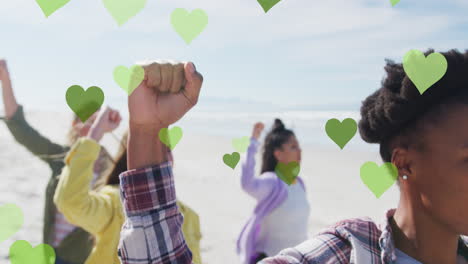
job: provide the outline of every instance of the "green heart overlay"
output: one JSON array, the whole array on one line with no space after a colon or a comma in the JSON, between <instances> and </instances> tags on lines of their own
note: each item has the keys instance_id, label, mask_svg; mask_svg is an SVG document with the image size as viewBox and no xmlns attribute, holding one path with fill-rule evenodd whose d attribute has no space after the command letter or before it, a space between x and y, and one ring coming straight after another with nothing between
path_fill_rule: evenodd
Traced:
<instances>
[{"instance_id":1,"label":"green heart overlay","mask_svg":"<svg viewBox=\"0 0 468 264\"><path fill-rule=\"evenodd\" d=\"M53 248L46 244L40 244L34 248L26 241L22 240L18 240L10 247L9 252L9 257L12 264L54 264L55 262L56 256Z\"/></svg>"},{"instance_id":2,"label":"green heart overlay","mask_svg":"<svg viewBox=\"0 0 468 264\"><path fill-rule=\"evenodd\" d=\"M299 163L294 161L287 164L279 162L278 163L275 168L275 171L278 177L284 182L289 185L291 185L297 177L298 176L300 171L300 167Z\"/></svg>"},{"instance_id":3,"label":"green heart overlay","mask_svg":"<svg viewBox=\"0 0 468 264\"><path fill-rule=\"evenodd\" d=\"M103 0L103 1L105 7L120 27L127 22L131 18L137 14L145 7L147 0Z\"/></svg>"},{"instance_id":4,"label":"green heart overlay","mask_svg":"<svg viewBox=\"0 0 468 264\"><path fill-rule=\"evenodd\" d=\"M174 29L184 40L188 45L204 30L208 23L208 17L204 10L199 9L195 9L190 13L186 10L182 8L177 8L172 12L171 17L171 22Z\"/></svg>"},{"instance_id":5,"label":"green heart overlay","mask_svg":"<svg viewBox=\"0 0 468 264\"><path fill-rule=\"evenodd\" d=\"M282 0L257 0L258 2L262 7L265 13L266 13L274 6Z\"/></svg>"},{"instance_id":6,"label":"green heart overlay","mask_svg":"<svg viewBox=\"0 0 468 264\"><path fill-rule=\"evenodd\" d=\"M137 65L133 65L130 69L124 66L120 66L116 67L113 73L114 79L119 86L130 96L133 91L139 86L144 79L145 75L145 72L142 66Z\"/></svg>"},{"instance_id":7,"label":"green heart overlay","mask_svg":"<svg viewBox=\"0 0 468 264\"><path fill-rule=\"evenodd\" d=\"M400 0L390 0L390 1L392 5L393 6L394 6L400 2Z\"/></svg>"},{"instance_id":8,"label":"green heart overlay","mask_svg":"<svg viewBox=\"0 0 468 264\"><path fill-rule=\"evenodd\" d=\"M56 11L71 1L69 0L36 0L36 1L46 17L48 17Z\"/></svg>"},{"instance_id":9,"label":"green heart overlay","mask_svg":"<svg viewBox=\"0 0 468 264\"><path fill-rule=\"evenodd\" d=\"M236 151L242 153L246 152L248 147L250 143L250 138L247 136L240 138L236 138L232 140L232 145Z\"/></svg>"},{"instance_id":10,"label":"green heart overlay","mask_svg":"<svg viewBox=\"0 0 468 264\"><path fill-rule=\"evenodd\" d=\"M421 94L422 94L445 75L448 65L446 58L442 54L438 53L433 53L426 57L425 57L424 53L418 50L411 50L405 54L403 61L403 66L405 72L409 78L415 85Z\"/></svg>"},{"instance_id":11,"label":"green heart overlay","mask_svg":"<svg viewBox=\"0 0 468 264\"><path fill-rule=\"evenodd\" d=\"M378 198L394 184L397 179L398 175L398 170L394 164L388 162L379 167L376 163L372 162L367 162L362 165L360 171L360 175L361 179L364 183L374 194Z\"/></svg>"},{"instance_id":12,"label":"green heart overlay","mask_svg":"<svg viewBox=\"0 0 468 264\"><path fill-rule=\"evenodd\" d=\"M104 101L104 94L102 90L98 87L94 86L89 88L85 91L80 85L74 85L69 87L66 93L66 99L67 103L74 113L79 117L82 122L86 122L86 120L94 114L102 105Z\"/></svg>"},{"instance_id":13,"label":"green heart overlay","mask_svg":"<svg viewBox=\"0 0 468 264\"><path fill-rule=\"evenodd\" d=\"M159 132L159 137L161 141L162 142L168 147L172 150L174 149L181 139L183 135L183 132L181 128L176 126L176 127L171 128L170 130L167 128L162 128Z\"/></svg>"},{"instance_id":14,"label":"green heart overlay","mask_svg":"<svg viewBox=\"0 0 468 264\"><path fill-rule=\"evenodd\" d=\"M336 119L331 119L327 121L325 128L327 134L342 150L346 144L354 137L357 131L357 124L355 120L350 118L347 118L341 122Z\"/></svg>"},{"instance_id":15,"label":"green heart overlay","mask_svg":"<svg viewBox=\"0 0 468 264\"><path fill-rule=\"evenodd\" d=\"M231 154L225 154L223 157L223 161L225 164L233 169L235 169L235 168L240 160L240 155L238 152L234 152L230 155Z\"/></svg>"},{"instance_id":16,"label":"green heart overlay","mask_svg":"<svg viewBox=\"0 0 468 264\"><path fill-rule=\"evenodd\" d=\"M6 204L1 206L0 207L0 243L4 241L16 233L20 229L24 222L24 216L22 211L19 207L14 204Z\"/></svg>"}]
</instances>

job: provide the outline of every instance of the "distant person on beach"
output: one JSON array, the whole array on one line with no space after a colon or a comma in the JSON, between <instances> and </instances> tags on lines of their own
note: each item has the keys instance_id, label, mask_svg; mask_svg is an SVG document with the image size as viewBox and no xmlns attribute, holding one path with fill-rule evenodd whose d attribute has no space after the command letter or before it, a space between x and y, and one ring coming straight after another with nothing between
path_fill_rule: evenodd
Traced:
<instances>
[{"instance_id":1,"label":"distant person on beach","mask_svg":"<svg viewBox=\"0 0 468 264\"><path fill-rule=\"evenodd\" d=\"M65 165L60 176L54 197L54 201L58 209L70 223L82 228L93 235L93 249L84 263L89 264L107 263L120 264L117 254L117 247L119 240L119 231L124 221L124 217L118 189L119 181L118 177L120 173L126 170L125 148L121 146L115 163L108 173L92 186L94 164L98 158L101 147L98 143L104 135L116 129L120 123L121 118L117 111L107 108L99 114L86 136L79 139L72 147L65 159ZM122 144L126 143L125 136L122 140Z\"/></svg>"},{"instance_id":2,"label":"distant person on beach","mask_svg":"<svg viewBox=\"0 0 468 264\"><path fill-rule=\"evenodd\" d=\"M283 250L276 256L262 260L260 264L370 264L468 264L468 140L468 51L451 50L442 53L448 62L447 73L422 95L406 74L401 64L388 61L385 69L388 75L382 82L382 87L365 99L362 105L359 132L366 143L379 143L382 160L395 165L398 171L398 183L400 190L400 200L397 208L389 210L380 225L368 218L357 218L342 221L295 247ZM133 264L135 259L149 256L148 264L189 264L193 261L190 251L186 246L179 222L183 219L175 203L176 195L171 164L167 160L161 147L162 143L154 134L162 128L169 126L181 118L197 103L203 79L191 62L184 65L186 84L179 92L169 95L161 95L162 87L172 86L166 77L157 82L140 85L129 98L130 126L130 136L128 148L128 171L120 175L121 192L129 226L142 222L148 223L147 235L159 230L163 238L154 243L148 243L144 236L130 232L124 227L121 233L122 246L128 243L140 245L141 251L133 250L121 259L123 264ZM152 197L151 201L141 201L140 197ZM425 55L433 54L434 50L429 50ZM126 247L120 246L120 252L124 252Z\"/></svg>"},{"instance_id":3,"label":"distant person on beach","mask_svg":"<svg viewBox=\"0 0 468 264\"><path fill-rule=\"evenodd\" d=\"M291 162L301 162L301 149L293 131L286 128L280 119L276 119L272 128L266 136L263 146L261 173L260 177L255 177L255 155L260 144L258 140L264 127L264 123L256 123L254 126L249 147L242 168L241 181L242 189L258 201L252 215L240 233L237 243L237 252L241 258L241 263L246 264L256 263L265 257L277 255L281 249L297 245L307 239L308 228L307 228L310 209L302 179L298 176L290 187L278 177L275 170L278 163L287 164Z\"/></svg>"},{"instance_id":4,"label":"distant person on beach","mask_svg":"<svg viewBox=\"0 0 468 264\"><path fill-rule=\"evenodd\" d=\"M5 59L0 61L0 80L2 84L3 100L5 112L5 123L18 143L24 146L32 153L48 164L52 171L52 175L48 182L46 190L44 215L43 234L43 242L53 247L56 253L56 264L83 264L91 251L93 243L90 234L84 230L69 223L60 212L58 212L53 202L53 198L62 168L64 167L64 157L71 147L80 136L86 136L98 113L90 117L85 123L81 122L77 116L75 116L70 128L68 135L68 145L64 146L53 142L41 134L28 124L25 118L22 106L18 104L14 95L12 84ZM100 149L98 161L94 164L93 173L93 181L99 180L105 171L111 164L111 160L107 151L103 148Z\"/></svg>"}]
</instances>

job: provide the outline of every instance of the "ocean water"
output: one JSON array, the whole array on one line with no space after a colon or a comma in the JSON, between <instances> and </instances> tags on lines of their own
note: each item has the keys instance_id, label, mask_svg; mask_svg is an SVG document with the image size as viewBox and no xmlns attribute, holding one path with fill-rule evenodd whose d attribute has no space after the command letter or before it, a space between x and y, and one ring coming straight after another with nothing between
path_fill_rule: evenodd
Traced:
<instances>
[{"instance_id":1,"label":"ocean water","mask_svg":"<svg viewBox=\"0 0 468 264\"><path fill-rule=\"evenodd\" d=\"M285 123L286 127L293 130L301 144L307 144L320 145L326 147L338 148L336 144L328 137L325 131L325 124L330 118L335 118L341 121L347 118L351 118L358 122L360 117L359 112L355 111L326 111L304 110L268 111L257 111L253 110L243 111L233 111L229 109L226 111L216 109L202 110L195 108L175 124L183 129L184 133L190 133L235 138L251 135L253 125L257 122L263 122L266 126L264 133L262 134L261 141L271 127L275 118L279 118ZM25 107L27 118L33 119L42 117L42 114L49 114L55 116L54 120L43 120L54 125L55 120L62 122L62 129L64 122L68 123L71 119L72 113L71 109L57 108L47 108ZM365 150L375 149L376 148L362 141L358 132L348 144L346 148L355 148ZM128 116L126 106L123 105L119 106L113 106L119 109L123 117L123 124L127 124ZM118 134L125 130L125 126L121 125ZM0 109L0 116L3 116L3 109Z\"/></svg>"},{"instance_id":2,"label":"ocean water","mask_svg":"<svg viewBox=\"0 0 468 264\"><path fill-rule=\"evenodd\" d=\"M328 136L325 131L326 122L331 118L335 118L341 121L347 118L351 118L358 122L360 117L358 112L346 111L295 111L273 112L256 112L252 111L246 112L199 111L195 111L190 113L176 124L181 127L186 132L200 133L204 134L231 137L235 137L250 136L253 126L257 122L263 122L266 126L263 137L271 127L275 118L279 118L285 123L286 127L293 130L301 144L310 144L337 147ZM354 137L348 144L353 147L367 150L373 147L361 140L358 131Z\"/></svg>"}]
</instances>

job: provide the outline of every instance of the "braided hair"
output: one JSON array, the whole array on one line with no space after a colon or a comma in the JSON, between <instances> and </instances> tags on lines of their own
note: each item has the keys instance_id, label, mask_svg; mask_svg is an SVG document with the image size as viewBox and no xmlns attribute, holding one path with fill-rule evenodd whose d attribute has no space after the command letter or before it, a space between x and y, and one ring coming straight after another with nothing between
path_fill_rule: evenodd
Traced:
<instances>
[{"instance_id":1,"label":"braided hair","mask_svg":"<svg viewBox=\"0 0 468 264\"><path fill-rule=\"evenodd\" d=\"M424 131L440 122L454 105L468 104L468 51L462 53L456 50L441 53L445 57L448 63L446 75L421 95L413 83L405 73L402 65L387 59L385 68L386 76L379 89L364 100L361 107L361 119L359 123L359 131L363 140L369 143L380 143L380 154L384 162L390 162L394 147L402 147L406 148L413 145L420 150L425 149ZM429 50L424 54L427 56L435 51Z\"/></svg>"}]
</instances>

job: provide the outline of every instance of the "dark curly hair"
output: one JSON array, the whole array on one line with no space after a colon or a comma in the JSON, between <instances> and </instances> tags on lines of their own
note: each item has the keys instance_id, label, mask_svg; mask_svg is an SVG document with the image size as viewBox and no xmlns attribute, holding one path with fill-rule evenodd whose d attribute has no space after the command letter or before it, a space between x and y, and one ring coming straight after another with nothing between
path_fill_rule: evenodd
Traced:
<instances>
[{"instance_id":1,"label":"dark curly hair","mask_svg":"<svg viewBox=\"0 0 468 264\"><path fill-rule=\"evenodd\" d=\"M359 123L359 131L363 140L369 143L380 143L380 154L384 162L390 162L393 149L398 146L407 148L412 144L420 150L424 150L424 131L438 122L455 105L468 104L468 51L461 53L457 49L442 53L448 62L448 68L445 76L421 95L413 83L405 73L402 65L387 59L385 69L387 76L382 82L381 88L365 99L361 107L361 119ZM431 49L426 52L426 57L435 51Z\"/></svg>"},{"instance_id":2,"label":"dark curly hair","mask_svg":"<svg viewBox=\"0 0 468 264\"><path fill-rule=\"evenodd\" d=\"M271 129L267 135L265 139L263 150L262 160L262 164L261 173L272 171L274 171L278 161L277 160L274 155L274 151L281 148L283 144L289 140L291 136L294 136L294 132L292 130L286 129L284 123L279 119L275 119L274 123Z\"/></svg>"}]
</instances>

